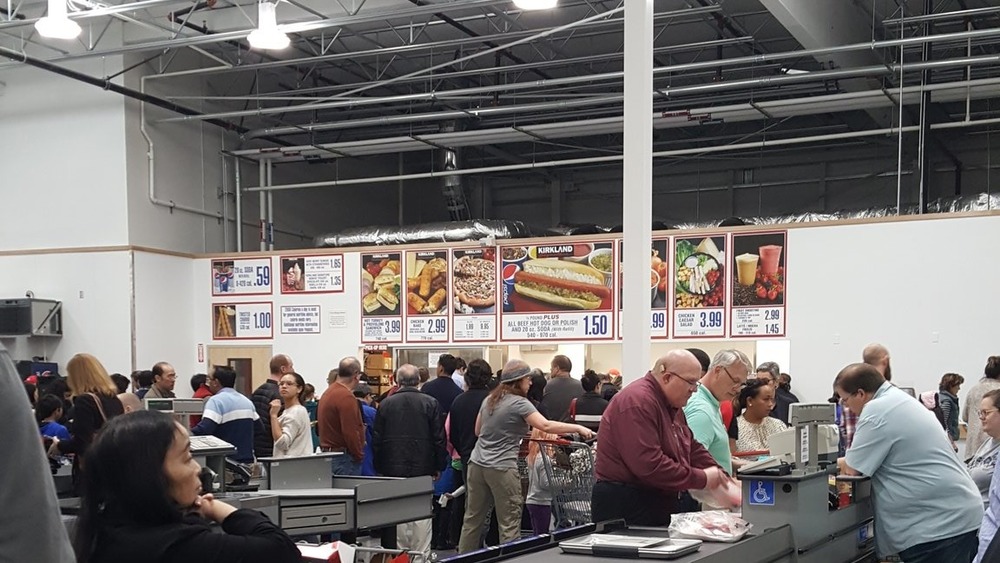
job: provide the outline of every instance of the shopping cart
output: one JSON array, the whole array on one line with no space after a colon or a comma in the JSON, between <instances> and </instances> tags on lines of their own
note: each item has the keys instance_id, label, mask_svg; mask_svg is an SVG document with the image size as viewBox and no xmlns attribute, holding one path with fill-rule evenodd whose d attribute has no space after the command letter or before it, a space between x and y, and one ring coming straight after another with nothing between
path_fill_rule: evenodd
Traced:
<instances>
[{"instance_id":1,"label":"shopping cart","mask_svg":"<svg viewBox=\"0 0 1000 563\"><path fill-rule=\"evenodd\" d=\"M594 469L595 457L594 445L586 443L559 439L557 440L532 440L538 443L549 490L553 493L552 505L557 529L591 522L591 496L595 481Z\"/></svg>"}]
</instances>

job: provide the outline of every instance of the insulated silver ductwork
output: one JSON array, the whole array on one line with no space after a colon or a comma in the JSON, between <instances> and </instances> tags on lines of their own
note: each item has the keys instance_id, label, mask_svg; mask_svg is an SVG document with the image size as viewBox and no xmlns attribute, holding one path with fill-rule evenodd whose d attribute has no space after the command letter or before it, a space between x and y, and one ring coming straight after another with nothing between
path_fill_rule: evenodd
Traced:
<instances>
[{"instance_id":1,"label":"insulated silver ductwork","mask_svg":"<svg viewBox=\"0 0 1000 563\"><path fill-rule=\"evenodd\" d=\"M431 223L407 226L370 226L346 229L338 232L319 236L314 239L315 247L341 247L387 245L418 243L475 241L483 239L509 239L531 237L532 233L525 224L519 221L485 220L477 220Z\"/></svg>"}]
</instances>

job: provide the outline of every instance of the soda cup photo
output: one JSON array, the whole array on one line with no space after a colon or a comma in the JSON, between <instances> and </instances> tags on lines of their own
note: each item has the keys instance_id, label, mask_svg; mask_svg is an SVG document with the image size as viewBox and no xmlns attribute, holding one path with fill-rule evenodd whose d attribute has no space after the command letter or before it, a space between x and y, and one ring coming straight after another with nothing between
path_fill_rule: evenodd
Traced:
<instances>
[{"instance_id":1,"label":"soda cup photo","mask_svg":"<svg viewBox=\"0 0 1000 563\"><path fill-rule=\"evenodd\" d=\"M505 264L502 270L503 290L502 294L503 312L514 312L513 304L510 298L515 291L514 286L514 279L517 272L521 270L517 264Z\"/></svg>"}]
</instances>

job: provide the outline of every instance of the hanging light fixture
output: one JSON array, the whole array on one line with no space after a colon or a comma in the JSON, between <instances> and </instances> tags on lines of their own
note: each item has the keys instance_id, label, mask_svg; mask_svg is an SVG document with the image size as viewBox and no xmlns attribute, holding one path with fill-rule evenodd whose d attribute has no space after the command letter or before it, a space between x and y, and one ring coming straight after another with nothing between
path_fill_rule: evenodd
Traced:
<instances>
[{"instance_id":1,"label":"hanging light fixture","mask_svg":"<svg viewBox=\"0 0 1000 563\"><path fill-rule=\"evenodd\" d=\"M554 8L557 4L557 0L514 0L513 2L515 6L523 10L529 11L530 10L541 10Z\"/></svg>"},{"instance_id":2,"label":"hanging light fixture","mask_svg":"<svg viewBox=\"0 0 1000 563\"><path fill-rule=\"evenodd\" d=\"M67 0L48 0L48 6L47 15L35 23L35 28L42 37L57 39L73 39L79 36L82 30L78 23L68 18L67 4Z\"/></svg>"},{"instance_id":3,"label":"hanging light fixture","mask_svg":"<svg viewBox=\"0 0 1000 563\"><path fill-rule=\"evenodd\" d=\"M251 46L258 49L273 50L278 50L283 49L289 46L290 41L287 35L278 29L276 21L276 2L272 3L266 0L258 2L258 28L249 34L248 39Z\"/></svg>"}]
</instances>

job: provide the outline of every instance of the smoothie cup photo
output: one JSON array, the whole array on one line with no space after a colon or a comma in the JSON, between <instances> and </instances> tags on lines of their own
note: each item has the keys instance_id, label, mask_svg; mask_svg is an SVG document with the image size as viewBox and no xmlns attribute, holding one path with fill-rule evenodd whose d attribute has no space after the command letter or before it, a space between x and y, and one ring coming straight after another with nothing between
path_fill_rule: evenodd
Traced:
<instances>
[{"instance_id":1,"label":"smoothie cup photo","mask_svg":"<svg viewBox=\"0 0 1000 563\"><path fill-rule=\"evenodd\" d=\"M738 283L745 286L754 286L756 275L756 269L758 264L759 256L755 254L745 253L737 256L736 259Z\"/></svg>"},{"instance_id":2,"label":"smoothie cup photo","mask_svg":"<svg viewBox=\"0 0 1000 563\"><path fill-rule=\"evenodd\" d=\"M761 269L763 274L772 275L776 273L778 269L782 250L782 246L778 245L767 245L759 247L759 252L761 264Z\"/></svg>"}]
</instances>

